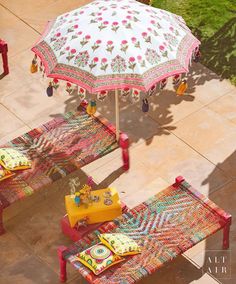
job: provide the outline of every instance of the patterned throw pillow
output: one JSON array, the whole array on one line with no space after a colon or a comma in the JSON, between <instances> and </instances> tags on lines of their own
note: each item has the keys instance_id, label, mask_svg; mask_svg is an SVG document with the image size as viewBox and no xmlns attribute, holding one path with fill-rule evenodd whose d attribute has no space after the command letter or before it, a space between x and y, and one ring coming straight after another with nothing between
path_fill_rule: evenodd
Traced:
<instances>
[{"instance_id":1,"label":"patterned throw pillow","mask_svg":"<svg viewBox=\"0 0 236 284\"><path fill-rule=\"evenodd\" d=\"M15 174L5 169L0 165L0 181L1 181L5 179L9 178Z\"/></svg>"},{"instance_id":2,"label":"patterned throw pillow","mask_svg":"<svg viewBox=\"0 0 236 284\"><path fill-rule=\"evenodd\" d=\"M98 275L104 271L111 266L120 262L124 260L124 258L114 254L110 249L103 245L103 244L99 243L99 244L93 246L78 254L78 259L81 263L87 267L96 275Z\"/></svg>"},{"instance_id":3,"label":"patterned throw pillow","mask_svg":"<svg viewBox=\"0 0 236 284\"><path fill-rule=\"evenodd\" d=\"M133 240L127 236L123 234L118 233L114 233L108 234L105 233L100 235L99 238L102 243L108 247L115 253L118 255L124 256L127 255L132 255L137 254L141 252L141 249L137 243Z\"/></svg>"},{"instance_id":4,"label":"patterned throw pillow","mask_svg":"<svg viewBox=\"0 0 236 284\"><path fill-rule=\"evenodd\" d=\"M16 170L27 169L31 167L31 163L29 159L23 154L16 150L11 148L0 148L0 163L5 169L10 170Z\"/></svg>"}]
</instances>

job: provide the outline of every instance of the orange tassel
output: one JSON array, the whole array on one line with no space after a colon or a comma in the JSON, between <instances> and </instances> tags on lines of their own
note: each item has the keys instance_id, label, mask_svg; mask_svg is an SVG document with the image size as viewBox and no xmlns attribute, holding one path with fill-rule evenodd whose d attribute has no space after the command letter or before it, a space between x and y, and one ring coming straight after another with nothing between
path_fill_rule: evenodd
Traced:
<instances>
[{"instance_id":1,"label":"orange tassel","mask_svg":"<svg viewBox=\"0 0 236 284\"><path fill-rule=\"evenodd\" d=\"M36 73L38 70L37 59L37 55L35 55L33 60L32 61L31 68L30 69L31 73Z\"/></svg>"},{"instance_id":2,"label":"orange tassel","mask_svg":"<svg viewBox=\"0 0 236 284\"><path fill-rule=\"evenodd\" d=\"M187 86L187 81L185 80L183 80L177 89L176 94L180 96L184 95L185 91L186 92L188 85Z\"/></svg>"}]
</instances>

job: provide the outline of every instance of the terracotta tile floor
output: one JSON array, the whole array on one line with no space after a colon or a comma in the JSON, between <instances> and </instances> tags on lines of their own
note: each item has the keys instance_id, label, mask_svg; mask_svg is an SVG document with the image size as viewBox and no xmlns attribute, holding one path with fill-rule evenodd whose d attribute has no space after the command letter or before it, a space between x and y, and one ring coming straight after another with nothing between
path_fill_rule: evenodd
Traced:
<instances>
[{"instance_id":1,"label":"terracotta tile floor","mask_svg":"<svg viewBox=\"0 0 236 284\"><path fill-rule=\"evenodd\" d=\"M120 169L121 165L120 153L118 150L87 166L73 174L85 181L88 174L93 176L98 187L110 185L116 186L122 199L130 206L134 206L172 182L176 175L183 175L198 189L232 214L236 219L236 145L236 89L227 81L223 80L199 63L191 68L189 75L189 85L188 94L180 98L173 92L171 84L158 96L152 97L150 105L150 113L144 114L140 109L140 105L127 105L121 102L121 128L128 133L131 140L131 170L124 175ZM79 102L76 96L69 96L60 91L53 98L48 98L45 94L46 81L29 73L29 67L33 56L29 49L42 31L48 19L84 4L89 1L37 0L0 0L0 34L9 44L9 52L10 74L0 80L0 140L1 144L45 122L59 114L75 109ZM68 191L68 177L22 202L18 203L6 210L5 214L7 234L0 237L0 284L58 283L58 267L56 249L59 244L70 245L70 241L60 233L59 221L64 212L64 196ZM144 284L169 283L183 284L192 283L202 284L219 283L208 274L202 272L201 267L206 259L206 250L217 250L221 248L222 235L218 233L195 247L150 277L140 282ZM219 282L230 284L236 283L236 226L233 222L231 234L231 278ZM114 123L114 99L110 96L106 102L98 106L98 110ZM73 284L86 282L73 270L69 269L69 283Z\"/></svg>"}]
</instances>

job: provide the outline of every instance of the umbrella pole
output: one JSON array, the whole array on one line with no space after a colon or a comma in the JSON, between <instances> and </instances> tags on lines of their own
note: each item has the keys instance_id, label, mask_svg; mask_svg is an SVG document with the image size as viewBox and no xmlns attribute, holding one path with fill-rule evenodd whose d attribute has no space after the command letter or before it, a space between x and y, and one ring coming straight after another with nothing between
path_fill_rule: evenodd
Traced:
<instances>
[{"instance_id":1,"label":"umbrella pole","mask_svg":"<svg viewBox=\"0 0 236 284\"><path fill-rule=\"evenodd\" d=\"M118 89L115 89L115 106L116 110L115 108L116 116L116 140L119 141L119 100L118 93Z\"/></svg>"}]
</instances>

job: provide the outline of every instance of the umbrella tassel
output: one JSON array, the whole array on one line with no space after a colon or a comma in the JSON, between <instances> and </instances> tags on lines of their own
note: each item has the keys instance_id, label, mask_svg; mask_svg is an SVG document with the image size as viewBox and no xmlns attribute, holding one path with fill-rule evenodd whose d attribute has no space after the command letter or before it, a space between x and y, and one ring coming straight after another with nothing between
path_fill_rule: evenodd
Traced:
<instances>
[{"instance_id":1,"label":"umbrella tassel","mask_svg":"<svg viewBox=\"0 0 236 284\"><path fill-rule=\"evenodd\" d=\"M46 92L48 97L52 97L53 95L53 89L52 82L49 82L49 86L47 87Z\"/></svg>"},{"instance_id":2,"label":"umbrella tassel","mask_svg":"<svg viewBox=\"0 0 236 284\"><path fill-rule=\"evenodd\" d=\"M184 94L186 91L188 86L187 81L188 80L183 80L177 89L176 92L177 95L180 96L184 95Z\"/></svg>"},{"instance_id":3,"label":"umbrella tassel","mask_svg":"<svg viewBox=\"0 0 236 284\"><path fill-rule=\"evenodd\" d=\"M87 113L90 115L92 115L96 113L96 102L97 101L93 100L91 101L90 101L86 109Z\"/></svg>"},{"instance_id":4,"label":"umbrella tassel","mask_svg":"<svg viewBox=\"0 0 236 284\"><path fill-rule=\"evenodd\" d=\"M38 70L37 57L36 53L32 61L30 70L31 72L32 73L36 73Z\"/></svg>"},{"instance_id":5,"label":"umbrella tassel","mask_svg":"<svg viewBox=\"0 0 236 284\"><path fill-rule=\"evenodd\" d=\"M142 111L145 113L149 111L149 104L147 99L143 99L142 101L143 101L142 107Z\"/></svg>"}]
</instances>

